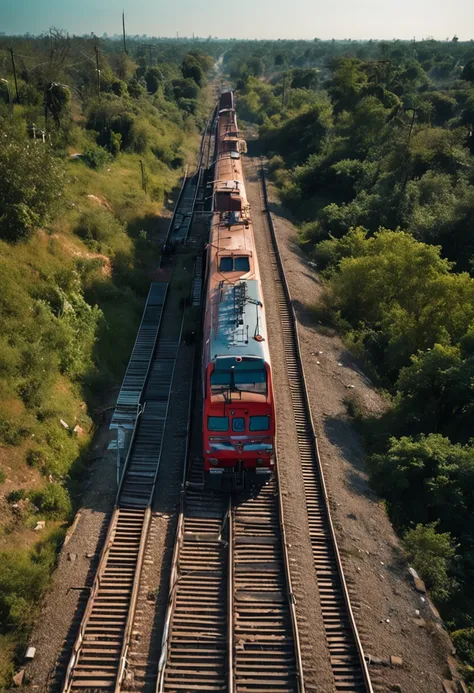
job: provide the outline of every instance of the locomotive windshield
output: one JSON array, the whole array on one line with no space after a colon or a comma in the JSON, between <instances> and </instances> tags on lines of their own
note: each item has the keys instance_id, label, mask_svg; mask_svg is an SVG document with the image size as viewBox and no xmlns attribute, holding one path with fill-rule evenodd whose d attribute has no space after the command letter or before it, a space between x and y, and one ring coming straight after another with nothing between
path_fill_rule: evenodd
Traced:
<instances>
[{"instance_id":1,"label":"locomotive windshield","mask_svg":"<svg viewBox=\"0 0 474 693\"><path fill-rule=\"evenodd\" d=\"M267 376L264 364L264 360L259 358L242 358L240 361L235 358L218 358L215 363L215 367L210 376L211 394L215 395L219 394L249 392L267 396Z\"/></svg>"}]
</instances>

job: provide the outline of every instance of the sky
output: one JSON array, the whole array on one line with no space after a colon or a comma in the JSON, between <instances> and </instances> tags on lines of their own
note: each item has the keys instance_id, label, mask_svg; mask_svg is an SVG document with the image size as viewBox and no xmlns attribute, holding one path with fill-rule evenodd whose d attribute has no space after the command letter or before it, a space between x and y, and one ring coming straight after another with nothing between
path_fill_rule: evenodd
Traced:
<instances>
[{"instance_id":1,"label":"sky","mask_svg":"<svg viewBox=\"0 0 474 693\"><path fill-rule=\"evenodd\" d=\"M221 38L246 38L275 39L279 38L364 39L418 39L430 37L441 40L457 35L461 40L474 39L474 0L285 0L241 0L231 3L220 0L0 0L0 31L7 34L40 33L53 26L73 34L95 33L100 36L105 32L111 35L121 32L121 11L125 11L127 33L154 36L193 36L217 36Z\"/></svg>"}]
</instances>

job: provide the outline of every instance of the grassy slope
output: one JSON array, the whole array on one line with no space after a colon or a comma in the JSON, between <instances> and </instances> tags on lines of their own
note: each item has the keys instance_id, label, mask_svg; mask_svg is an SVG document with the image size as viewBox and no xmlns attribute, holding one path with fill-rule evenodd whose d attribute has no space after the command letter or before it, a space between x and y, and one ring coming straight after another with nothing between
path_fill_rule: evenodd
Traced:
<instances>
[{"instance_id":1,"label":"grassy slope","mask_svg":"<svg viewBox=\"0 0 474 693\"><path fill-rule=\"evenodd\" d=\"M68 181L62 213L50 229L41 231L24 243L12 246L0 241L0 262L13 283L10 289L18 304L18 316L12 316L16 330L20 316L40 284L45 294L56 289L60 275L79 272L81 290L88 305L99 305L101 313L87 357L89 365L73 374L64 373L56 366L48 375L48 386L40 406L28 406L17 392L18 364L8 362L18 358L19 344L36 337L34 320L26 325L29 334L15 333L18 349L0 348L0 413L10 430L27 429L13 445L0 447L0 548L3 567L0 579L0 615L4 633L0 635L0 690L9 682L13 669L13 654L23 650L34 610L54 568L56 548L71 517L69 506L58 503L38 508L31 500L38 489L48 489L51 481L63 483L76 501L80 498L80 482L86 470L84 459L94 431L93 411L110 397L110 390L120 382L134 340L143 302L158 256L157 237L166 226L167 218L162 216L164 202L178 182L182 170L171 170L152 156L143 156L148 178L148 196L141 191L140 156L133 154L121 154L112 163L97 172L78 160L68 162ZM97 220L103 232L99 240L78 237L77 230L84 219ZM185 144L185 158L192 162L198 145L198 136L194 133ZM61 427L60 419L66 421L71 429L78 423L83 432L77 437ZM34 528L40 519L47 519L40 543Z\"/></svg>"}]
</instances>

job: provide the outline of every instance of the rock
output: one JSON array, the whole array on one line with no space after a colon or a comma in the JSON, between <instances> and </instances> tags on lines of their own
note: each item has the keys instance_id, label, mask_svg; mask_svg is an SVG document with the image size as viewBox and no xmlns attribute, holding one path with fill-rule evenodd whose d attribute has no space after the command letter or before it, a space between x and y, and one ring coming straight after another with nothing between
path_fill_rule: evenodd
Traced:
<instances>
[{"instance_id":1,"label":"rock","mask_svg":"<svg viewBox=\"0 0 474 693\"><path fill-rule=\"evenodd\" d=\"M23 685L23 683L25 675L25 669L20 669L18 673L13 676L13 682L14 686L19 687Z\"/></svg>"},{"instance_id":2,"label":"rock","mask_svg":"<svg viewBox=\"0 0 474 693\"><path fill-rule=\"evenodd\" d=\"M418 627L422 627L426 626L426 622L425 619L421 618L416 618L415 620L414 618L414 622Z\"/></svg>"},{"instance_id":3,"label":"rock","mask_svg":"<svg viewBox=\"0 0 474 693\"><path fill-rule=\"evenodd\" d=\"M443 680L443 689L444 693L457 693L457 688L455 682L448 680Z\"/></svg>"},{"instance_id":4,"label":"rock","mask_svg":"<svg viewBox=\"0 0 474 693\"><path fill-rule=\"evenodd\" d=\"M449 655L448 655L447 659L447 663L449 668L450 674L452 679L457 679L459 675L458 670L458 666L456 660L453 656Z\"/></svg>"},{"instance_id":5,"label":"rock","mask_svg":"<svg viewBox=\"0 0 474 693\"><path fill-rule=\"evenodd\" d=\"M355 389L355 386L352 384L349 384L345 385L346 389Z\"/></svg>"},{"instance_id":6,"label":"rock","mask_svg":"<svg viewBox=\"0 0 474 693\"><path fill-rule=\"evenodd\" d=\"M31 660L34 659L36 652L36 647L32 646L29 646L26 651L25 655L25 659L27 660Z\"/></svg>"},{"instance_id":7,"label":"rock","mask_svg":"<svg viewBox=\"0 0 474 693\"><path fill-rule=\"evenodd\" d=\"M40 521L38 521L34 529L34 531L40 531L44 529L46 525L46 521L42 520Z\"/></svg>"},{"instance_id":8,"label":"rock","mask_svg":"<svg viewBox=\"0 0 474 693\"><path fill-rule=\"evenodd\" d=\"M63 428L65 429L69 429L69 425L62 419L60 419L60 423Z\"/></svg>"},{"instance_id":9,"label":"rock","mask_svg":"<svg viewBox=\"0 0 474 693\"><path fill-rule=\"evenodd\" d=\"M466 684L462 680L458 679L456 682L456 687L457 693L469 693L469 689L468 689Z\"/></svg>"},{"instance_id":10,"label":"rock","mask_svg":"<svg viewBox=\"0 0 474 693\"><path fill-rule=\"evenodd\" d=\"M426 588L425 584L421 578L415 576L414 581L414 585L416 590L421 593L426 593Z\"/></svg>"},{"instance_id":11,"label":"rock","mask_svg":"<svg viewBox=\"0 0 474 693\"><path fill-rule=\"evenodd\" d=\"M429 606L432 614L435 620L441 622L441 617L438 610L437 609L432 603L433 602L429 601Z\"/></svg>"},{"instance_id":12,"label":"rock","mask_svg":"<svg viewBox=\"0 0 474 693\"><path fill-rule=\"evenodd\" d=\"M417 578L419 577L418 574L414 568L410 567L408 569L413 578Z\"/></svg>"},{"instance_id":13,"label":"rock","mask_svg":"<svg viewBox=\"0 0 474 693\"><path fill-rule=\"evenodd\" d=\"M90 559L94 558L94 553L92 552L86 552L85 557L89 559Z\"/></svg>"},{"instance_id":14,"label":"rock","mask_svg":"<svg viewBox=\"0 0 474 693\"><path fill-rule=\"evenodd\" d=\"M77 424L72 431L78 436L84 435L84 431L81 426Z\"/></svg>"},{"instance_id":15,"label":"rock","mask_svg":"<svg viewBox=\"0 0 474 693\"><path fill-rule=\"evenodd\" d=\"M392 691L398 693L403 693L403 690L400 684L392 684L390 687L390 691Z\"/></svg>"},{"instance_id":16,"label":"rock","mask_svg":"<svg viewBox=\"0 0 474 693\"><path fill-rule=\"evenodd\" d=\"M418 617L420 616L420 612L417 608L415 611L415 615Z\"/></svg>"},{"instance_id":17,"label":"rock","mask_svg":"<svg viewBox=\"0 0 474 693\"><path fill-rule=\"evenodd\" d=\"M403 666L403 661L402 657L398 656L395 656L391 655L390 658L390 663L392 667L399 667Z\"/></svg>"},{"instance_id":18,"label":"rock","mask_svg":"<svg viewBox=\"0 0 474 693\"><path fill-rule=\"evenodd\" d=\"M67 560L71 562L74 562L77 558L77 554L75 553L68 553Z\"/></svg>"}]
</instances>

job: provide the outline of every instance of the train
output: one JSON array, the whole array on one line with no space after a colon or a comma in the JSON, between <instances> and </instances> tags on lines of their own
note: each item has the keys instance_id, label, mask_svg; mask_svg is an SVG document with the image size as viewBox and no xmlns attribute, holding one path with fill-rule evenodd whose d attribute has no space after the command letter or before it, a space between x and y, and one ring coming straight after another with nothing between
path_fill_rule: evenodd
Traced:
<instances>
[{"instance_id":1,"label":"train","mask_svg":"<svg viewBox=\"0 0 474 693\"><path fill-rule=\"evenodd\" d=\"M214 172L212 184L212 204L209 240L206 251L206 266L202 354L203 418L202 430L205 486L218 491L235 491L264 484L274 471L275 431L275 412L271 365L261 279L255 243L250 206L247 199L241 154L246 151L246 144L239 134L233 91L225 91L220 95L216 113Z\"/></svg>"}]
</instances>

